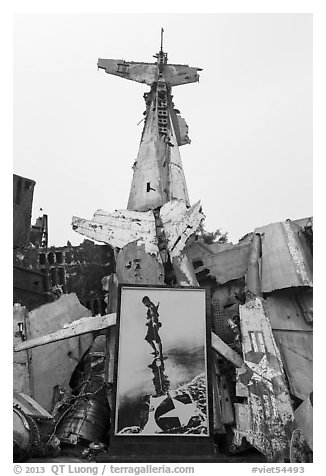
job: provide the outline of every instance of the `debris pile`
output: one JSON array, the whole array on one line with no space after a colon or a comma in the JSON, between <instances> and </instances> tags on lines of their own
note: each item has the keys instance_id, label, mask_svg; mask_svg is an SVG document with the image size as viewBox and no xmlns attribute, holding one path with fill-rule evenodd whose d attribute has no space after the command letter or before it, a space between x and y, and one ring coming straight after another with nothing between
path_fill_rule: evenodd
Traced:
<instances>
[{"instance_id":1,"label":"debris pile","mask_svg":"<svg viewBox=\"0 0 326 476\"><path fill-rule=\"evenodd\" d=\"M207 448L213 448L210 458L216 462L223 452L233 457L254 447L267 462L311 461L312 443L312 239L313 235L312 218L268 224L251 232L236 243L205 243L198 234L204 218L200 202L191 205L181 161L179 147L190 143L187 125L172 101L172 87L198 81L200 68L168 63L163 47L163 30L160 51L155 55L156 63L128 62L122 60L98 59L98 67L107 73L148 85L152 89L144 95L146 106L143 131L137 158L133 166L133 176L127 209L111 211L97 210L92 219L72 217L73 230L103 245L96 245L87 240L77 247L48 247L47 215L41 216L31 228L30 223L34 181L14 175L14 391L14 457L17 462L36 457L73 457L83 461L95 460L102 454L112 458L112 446L109 436L113 404L112 391L116 369L115 352L117 338L116 323L118 284L203 287L206 291L206 313L210 328L211 365L209 377L212 394L213 434L201 439L207 446L201 446L202 457ZM161 424L172 433L207 434L207 426L203 427L203 401L208 391L198 375L187 388L179 387L177 394L169 395L166 389L148 398L141 416L147 425ZM188 418L175 421L162 414L158 420L151 418L155 411L168 411L182 405L188 409L183 413ZM126 433L139 434L142 427L137 425L122 429Z\"/></svg>"},{"instance_id":2,"label":"debris pile","mask_svg":"<svg viewBox=\"0 0 326 476\"><path fill-rule=\"evenodd\" d=\"M271 461L289 460L292 434L299 425L309 446L312 451L312 404L306 415L309 424L300 420L299 413L312 391L312 323L312 217L304 219L271 224L257 229L245 237L236 246L229 243L208 245L199 240L190 247L189 252L200 285L205 287L209 298L207 313L211 317L213 335L212 345L219 355L213 360L217 383L214 394L219 403L214 412L214 425L220 440L223 434L228 441L228 451L234 451L241 446L244 437ZM231 394L234 410L222 411L226 399L230 400ZM230 441L230 427L233 435ZM227 397L222 395L227 389Z\"/></svg>"}]
</instances>

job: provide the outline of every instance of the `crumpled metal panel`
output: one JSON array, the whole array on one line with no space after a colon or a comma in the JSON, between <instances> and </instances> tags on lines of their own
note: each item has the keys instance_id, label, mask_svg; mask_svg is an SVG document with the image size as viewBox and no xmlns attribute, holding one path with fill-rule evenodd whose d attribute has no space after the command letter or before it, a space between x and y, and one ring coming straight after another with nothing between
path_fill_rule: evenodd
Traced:
<instances>
[{"instance_id":1,"label":"crumpled metal panel","mask_svg":"<svg viewBox=\"0 0 326 476\"><path fill-rule=\"evenodd\" d=\"M286 220L285 222L273 223L255 230L255 233L261 234L262 246L262 263L261 267L262 273L261 279L262 283L262 292L271 292L277 289L281 289L300 286L313 286L312 265L312 255L307 241L301 228L290 220Z\"/></svg>"},{"instance_id":2,"label":"crumpled metal panel","mask_svg":"<svg viewBox=\"0 0 326 476\"><path fill-rule=\"evenodd\" d=\"M31 364L30 368L31 372L31 380L33 387L33 398L48 411L52 411L53 405L53 389L57 384L67 389L70 377L76 365L76 363L91 344L94 338L91 333L80 336L38 347L31 350ZM76 294L72 293L63 295L55 301L35 309L28 314L27 321L27 341L56 331L62 326L82 317L86 317L91 315L91 311L84 307L79 301Z\"/></svg>"},{"instance_id":3,"label":"crumpled metal panel","mask_svg":"<svg viewBox=\"0 0 326 476\"><path fill-rule=\"evenodd\" d=\"M115 247L122 248L129 243L135 241L139 241L145 245L146 252L156 254L158 254L157 242L156 238L155 219L152 212L139 212L127 210L117 210L113 212L107 212L103 210L98 210L94 215L92 220L88 220L77 217L72 217L72 228L79 233L89 238L109 244Z\"/></svg>"},{"instance_id":4,"label":"crumpled metal panel","mask_svg":"<svg viewBox=\"0 0 326 476\"><path fill-rule=\"evenodd\" d=\"M153 212L139 212L128 210L118 210L110 213L103 210L98 210L91 221L77 217L72 217L72 227L75 231L95 240L104 242L116 247L121 248L132 242L137 242L140 246L144 243L146 252L152 254L160 260L155 225L155 218ZM160 211L160 215L167 242L167 248L170 254L171 258L178 256L185 247L188 240L197 230L201 222L204 218L204 214L202 213L200 200L188 209L183 200L173 200L164 204Z\"/></svg>"},{"instance_id":5,"label":"crumpled metal panel","mask_svg":"<svg viewBox=\"0 0 326 476\"><path fill-rule=\"evenodd\" d=\"M173 111L171 111L171 117L177 140L178 147L179 146L192 143L188 136L188 131L189 129L185 119L178 114L177 114Z\"/></svg>"},{"instance_id":6,"label":"crumpled metal panel","mask_svg":"<svg viewBox=\"0 0 326 476\"><path fill-rule=\"evenodd\" d=\"M164 285L164 270L163 263L158 259L160 255L154 256L146 252L144 244L141 244L136 242L132 242L123 247L118 254L116 262L116 271L119 282L127 284L139 284L144 285L148 284L155 285Z\"/></svg>"},{"instance_id":7,"label":"crumpled metal panel","mask_svg":"<svg viewBox=\"0 0 326 476\"><path fill-rule=\"evenodd\" d=\"M200 200L189 208L188 209L182 200L173 200L163 205L160 211L160 213L167 241L168 249L172 258L179 255L185 247L188 240L197 230L200 224L205 217L202 211Z\"/></svg>"},{"instance_id":8,"label":"crumpled metal panel","mask_svg":"<svg viewBox=\"0 0 326 476\"><path fill-rule=\"evenodd\" d=\"M248 261L250 249L250 243L234 245L215 254L203 256L199 258L203 265L195 268L196 274L205 269L209 269L209 274L214 277L219 284L223 284L229 281L243 278L246 274L248 267Z\"/></svg>"},{"instance_id":9,"label":"crumpled metal panel","mask_svg":"<svg viewBox=\"0 0 326 476\"><path fill-rule=\"evenodd\" d=\"M313 329L312 320L312 288L291 288L273 292L267 298L268 313L273 331L274 337L280 351L282 358L291 393L300 399L304 399L307 394L312 390L313 382L313 337L312 333Z\"/></svg>"}]
</instances>

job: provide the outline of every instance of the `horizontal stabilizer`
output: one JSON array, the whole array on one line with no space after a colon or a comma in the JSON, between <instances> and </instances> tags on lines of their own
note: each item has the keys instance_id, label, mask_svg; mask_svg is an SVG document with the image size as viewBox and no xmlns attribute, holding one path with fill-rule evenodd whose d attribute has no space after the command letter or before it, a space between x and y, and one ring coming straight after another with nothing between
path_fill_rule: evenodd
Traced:
<instances>
[{"instance_id":1,"label":"horizontal stabilizer","mask_svg":"<svg viewBox=\"0 0 326 476\"><path fill-rule=\"evenodd\" d=\"M98 69L104 69L106 73L114 75L137 82L146 84L151 86L158 78L158 70L157 65L153 63L135 62L127 62L123 60L115 59L104 59L98 58ZM187 65L178 65L168 64L164 66L163 76L165 80L169 85L174 86L199 81L199 76L197 72L202 70L200 68L190 67Z\"/></svg>"},{"instance_id":2,"label":"horizontal stabilizer","mask_svg":"<svg viewBox=\"0 0 326 476\"><path fill-rule=\"evenodd\" d=\"M111 59L102 59L98 58L98 69L104 69L106 73L113 75L119 76L130 80L145 84L150 85L156 80L157 68L156 64L148 63L127 62L123 60Z\"/></svg>"}]
</instances>

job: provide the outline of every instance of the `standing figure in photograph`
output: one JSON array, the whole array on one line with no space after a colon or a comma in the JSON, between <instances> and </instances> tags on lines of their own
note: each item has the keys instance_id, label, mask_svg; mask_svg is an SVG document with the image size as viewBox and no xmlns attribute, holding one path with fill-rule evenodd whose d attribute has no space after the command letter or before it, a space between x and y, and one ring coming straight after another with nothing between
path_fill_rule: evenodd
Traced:
<instances>
[{"instance_id":1,"label":"standing figure in photograph","mask_svg":"<svg viewBox=\"0 0 326 476\"><path fill-rule=\"evenodd\" d=\"M155 304L151 302L148 296L143 296L142 302L147 308L147 320L146 325L148 328L147 333L144 339L150 344L154 351L153 353L155 357L159 356L163 360L163 355L161 339L159 335L159 329L162 325L158 318L159 318L158 308L159 306L159 302L156 307Z\"/></svg>"}]
</instances>

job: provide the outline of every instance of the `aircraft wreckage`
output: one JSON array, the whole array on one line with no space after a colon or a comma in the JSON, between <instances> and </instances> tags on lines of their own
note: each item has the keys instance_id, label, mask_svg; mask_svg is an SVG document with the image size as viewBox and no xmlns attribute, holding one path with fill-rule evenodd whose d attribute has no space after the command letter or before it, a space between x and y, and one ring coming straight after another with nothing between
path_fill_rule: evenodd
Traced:
<instances>
[{"instance_id":1,"label":"aircraft wreckage","mask_svg":"<svg viewBox=\"0 0 326 476\"><path fill-rule=\"evenodd\" d=\"M280 462L312 461L312 218L269 224L248 234L238 243L204 243L199 234L204 217L200 202L191 205L178 147L190 143L187 124L173 102L172 87L198 82L200 68L168 63L167 53L163 52L163 30L160 51L155 55L156 63L132 62L110 59L98 59L98 68L109 74L148 85L151 91L145 93L144 125L137 158L133 166L133 174L127 210L97 210L91 219L72 217L72 229L90 239L112 248L113 271L101 281L107 298L105 312L96 313L81 305L76 295L67 288L42 306L25 309L22 298L14 307L15 344L14 349L14 437L16 460L70 454L62 448L79 448L78 460L152 461L164 457L166 461L257 461ZM208 339L210 349L208 384L206 391L199 380L194 379L182 396L170 398L180 425L187 434L191 410L202 417L204 406L196 407L194 392L211 401L210 428L208 438L194 444L190 437L173 441L147 437L146 444L134 443L130 435L122 443L109 436L113 414L116 358L118 284L184 288L204 288L206 293L206 313L210 328ZM162 383L164 364L153 361L154 382L161 378L156 394L157 402L151 395L149 406L137 431L150 428L159 435L162 427L155 415L169 393L168 385ZM36 250L43 263L43 274L52 277L56 259L45 261L57 251L40 244ZM51 375L54 364L47 357L49 347L62 367ZM23 263L30 251L21 247L15 258ZM60 249L60 267L71 249ZM251 460L242 455L251 448L256 452ZM70 355L69 365L64 368L64 361ZM192 400L185 411L186 397Z\"/></svg>"}]
</instances>

